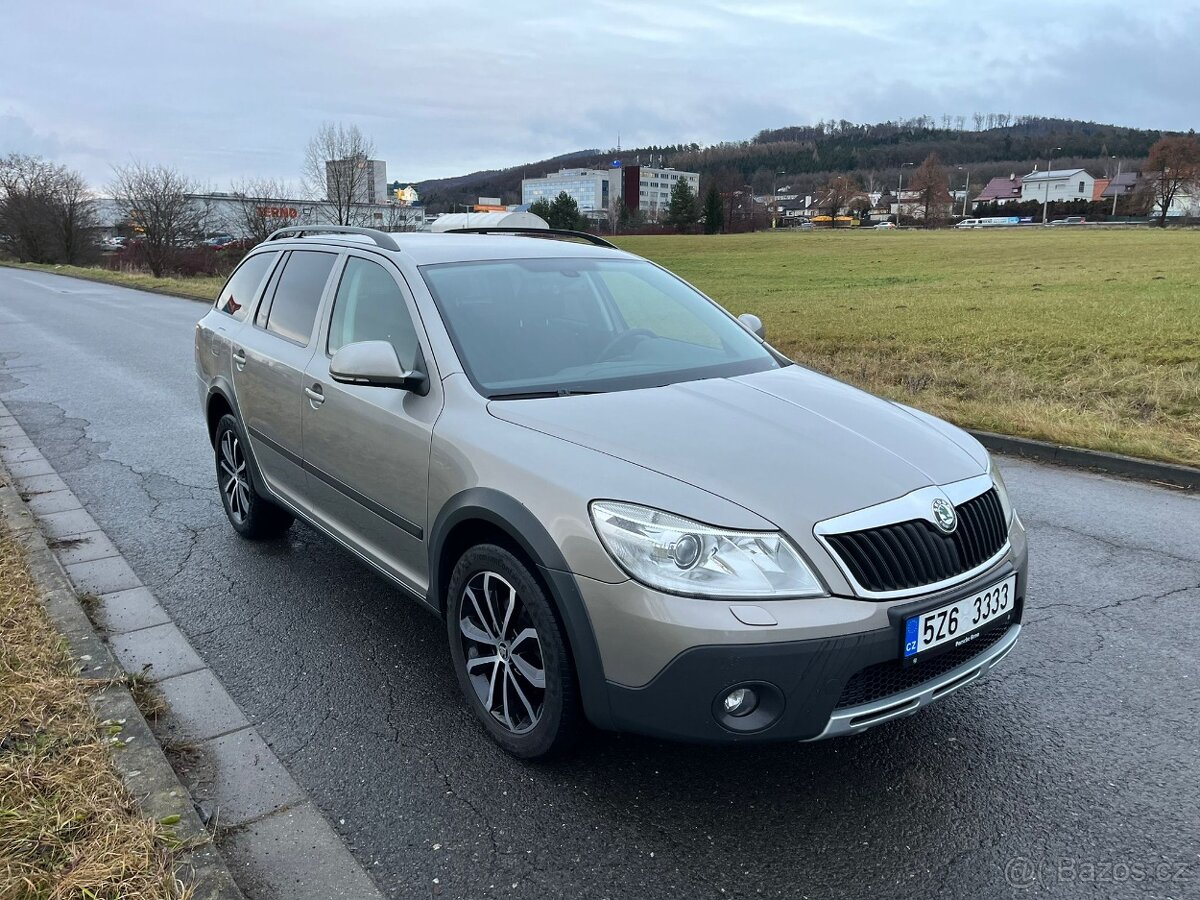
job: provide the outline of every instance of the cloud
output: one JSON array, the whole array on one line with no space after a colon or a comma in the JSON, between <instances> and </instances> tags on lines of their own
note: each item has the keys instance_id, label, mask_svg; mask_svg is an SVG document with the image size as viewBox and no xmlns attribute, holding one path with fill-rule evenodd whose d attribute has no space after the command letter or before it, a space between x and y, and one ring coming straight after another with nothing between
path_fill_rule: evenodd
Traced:
<instances>
[{"instance_id":1,"label":"cloud","mask_svg":"<svg viewBox=\"0 0 1200 900\"><path fill-rule=\"evenodd\" d=\"M525 1L411 0L399 8L361 0L250 4L221 0L185 5L137 0L115 7L86 0L64 0L54 6L18 4L4 13L10 41L0 59L0 151L38 152L75 165L96 185L108 181L111 165L134 157L169 163L218 188L242 177L296 178L307 138L323 120L355 122L371 135L392 176L415 180L519 163L581 148L639 144L741 140L762 129L832 118L863 121L992 111L1077 117L1136 126L1186 130L1200 121L1200 96L1190 87L1200 80L1200 19L1188 0L1163 0L1136 10L1114 0L976 0L969 5L931 0L661 0L579 0L569 5Z\"/></svg>"}]
</instances>

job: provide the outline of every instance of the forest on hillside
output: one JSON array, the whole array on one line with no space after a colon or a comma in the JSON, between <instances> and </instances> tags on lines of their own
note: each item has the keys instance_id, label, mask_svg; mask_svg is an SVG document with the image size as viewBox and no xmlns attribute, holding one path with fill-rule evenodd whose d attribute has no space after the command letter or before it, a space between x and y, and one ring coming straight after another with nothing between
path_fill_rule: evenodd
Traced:
<instances>
[{"instance_id":1,"label":"forest on hillside","mask_svg":"<svg viewBox=\"0 0 1200 900\"><path fill-rule=\"evenodd\" d=\"M949 169L953 188L961 189L969 172L973 192L992 177L1027 173L1035 167L1045 168L1048 151L1053 150L1054 167L1084 167L1097 176L1111 176L1120 160L1125 171L1140 166L1150 148L1165 132L1065 119L999 114L977 114L970 116L919 117L903 121L868 124L833 121L761 131L751 139L710 145L682 144L617 150L583 150L513 167L418 183L417 187L430 212L448 211L456 203L473 203L478 196L500 196L505 203L519 203L521 179L553 172L564 166L607 167L616 158L627 164L662 160L663 165L701 173L702 189L713 178L722 190L737 190L747 185L757 194L769 194L775 188L798 194L814 193L838 175L853 174L864 188L876 190L896 185L902 163L917 164L935 152Z\"/></svg>"}]
</instances>

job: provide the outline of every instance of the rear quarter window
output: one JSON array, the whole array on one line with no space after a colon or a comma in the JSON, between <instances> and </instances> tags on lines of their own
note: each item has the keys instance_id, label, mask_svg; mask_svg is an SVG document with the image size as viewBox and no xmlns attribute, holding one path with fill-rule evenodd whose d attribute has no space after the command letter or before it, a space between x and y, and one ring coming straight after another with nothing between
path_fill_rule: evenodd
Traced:
<instances>
[{"instance_id":1,"label":"rear quarter window","mask_svg":"<svg viewBox=\"0 0 1200 900\"><path fill-rule=\"evenodd\" d=\"M275 251L253 255L244 260L233 273L223 288L215 304L215 308L239 321L246 317L256 297L267 274L278 255Z\"/></svg>"}]
</instances>

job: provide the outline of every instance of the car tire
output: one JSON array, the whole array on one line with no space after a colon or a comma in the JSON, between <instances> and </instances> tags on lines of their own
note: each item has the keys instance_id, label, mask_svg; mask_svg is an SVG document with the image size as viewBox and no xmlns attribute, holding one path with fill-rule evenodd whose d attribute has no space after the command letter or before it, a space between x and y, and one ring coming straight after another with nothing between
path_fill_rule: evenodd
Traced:
<instances>
[{"instance_id":1,"label":"car tire","mask_svg":"<svg viewBox=\"0 0 1200 900\"><path fill-rule=\"evenodd\" d=\"M215 459L219 493L228 520L237 533L248 540L265 540L278 537L287 531L295 519L292 515L258 493L250 473L246 445L234 415L226 414L219 420L214 437Z\"/></svg>"},{"instance_id":2,"label":"car tire","mask_svg":"<svg viewBox=\"0 0 1200 900\"><path fill-rule=\"evenodd\" d=\"M495 742L514 757L528 760L541 759L562 753L572 745L583 725L574 663L558 614L528 565L504 547L482 543L467 550L458 561L449 580L446 617L448 638L456 675L467 702Z\"/></svg>"}]
</instances>

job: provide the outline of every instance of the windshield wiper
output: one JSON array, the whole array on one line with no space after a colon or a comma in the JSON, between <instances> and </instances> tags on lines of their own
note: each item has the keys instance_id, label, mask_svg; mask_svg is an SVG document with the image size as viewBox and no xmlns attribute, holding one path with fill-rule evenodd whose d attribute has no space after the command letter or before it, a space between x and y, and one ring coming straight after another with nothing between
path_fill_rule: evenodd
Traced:
<instances>
[{"instance_id":1,"label":"windshield wiper","mask_svg":"<svg viewBox=\"0 0 1200 900\"><path fill-rule=\"evenodd\" d=\"M489 395L488 400L503 400L549 398L590 395L601 392L597 391L560 389L550 390L515 392L501 393Z\"/></svg>"}]
</instances>

